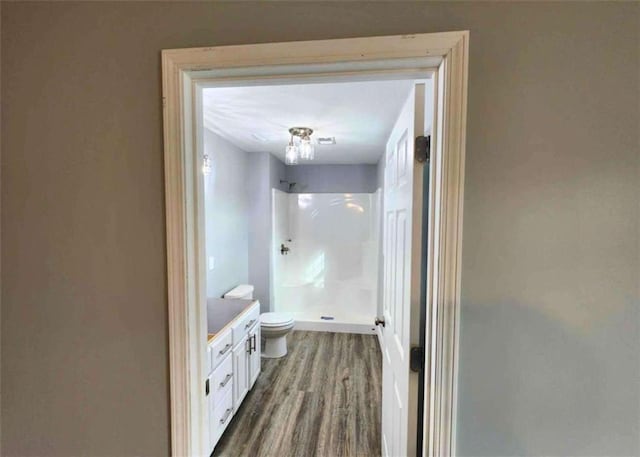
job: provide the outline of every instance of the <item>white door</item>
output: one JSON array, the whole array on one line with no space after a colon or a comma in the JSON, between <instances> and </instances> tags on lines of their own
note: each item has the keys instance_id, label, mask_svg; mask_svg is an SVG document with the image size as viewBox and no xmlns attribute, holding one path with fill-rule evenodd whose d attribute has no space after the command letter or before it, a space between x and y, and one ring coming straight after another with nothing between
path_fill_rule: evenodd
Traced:
<instances>
[{"instance_id":1,"label":"white door","mask_svg":"<svg viewBox=\"0 0 640 457\"><path fill-rule=\"evenodd\" d=\"M385 324L382 328L383 377L382 394L382 456L399 457L416 455L418 375L410 371L409 362L411 344L418 345L419 318L422 212L422 180L423 165L414 159L414 147L415 137L424 134L425 83L415 85L398 118L388 140L385 153L383 232L384 274L383 285L383 315Z\"/></svg>"},{"instance_id":2,"label":"white door","mask_svg":"<svg viewBox=\"0 0 640 457\"><path fill-rule=\"evenodd\" d=\"M248 373L249 381L248 388L251 389L256 381L261 369L261 330L260 323L257 323L249 333L249 339L251 347L249 355L249 366Z\"/></svg>"},{"instance_id":3,"label":"white door","mask_svg":"<svg viewBox=\"0 0 640 457\"><path fill-rule=\"evenodd\" d=\"M240 342L233 350L232 356L233 358L233 406L236 411L249 390L248 360L249 354L249 340L246 336L241 344Z\"/></svg>"}]
</instances>

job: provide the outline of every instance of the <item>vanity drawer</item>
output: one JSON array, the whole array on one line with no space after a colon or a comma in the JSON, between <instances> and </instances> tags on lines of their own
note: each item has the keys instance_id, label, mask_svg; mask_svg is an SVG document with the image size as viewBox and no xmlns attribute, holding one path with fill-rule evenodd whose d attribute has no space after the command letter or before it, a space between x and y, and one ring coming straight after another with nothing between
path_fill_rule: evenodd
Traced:
<instances>
[{"instance_id":1,"label":"vanity drawer","mask_svg":"<svg viewBox=\"0 0 640 457\"><path fill-rule=\"evenodd\" d=\"M233 345L234 347L239 343L244 340L250 329L257 323L259 323L260 315L260 311L259 304L257 301L232 327L233 339Z\"/></svg>"},{"instance_id":2,"label":"vanity drawer","mask_svg":"<svg viewBox=\"0 0 640 457\"><path fill-rule=\"evenodd\" d=\"M232 337L232 332L229 328L222 333L216 336L214 340L209 344L211 351L211 369L215 370L216 367L231 353L233 344Z\"/></svg>"},{"instance_id":3,"label":"vanity drawer","mask_svg":"<svg viewBox=\"0 0 640 457\"><path fill-rule=\"evenodd\" d=\"M233 377L234 373L233 368L233 359L231 356L227 356L214 371L212 377L211 393L214 397L213 400L216 405L226 396L227 392L231 390L233 385Z\"/></svg>"},{"instance_id":4,"label":"vanity drawer","mask_svg":"<svg viewBox=\"0 0 640 457\"><path fill-rule=\"evenodd\" d=\"M215 446L219 440L222 434L230 423L234 413L233 408L233 397L231 389L224 397L221 402L214 406L213 410L210 414L210 433L212 434L211 447Z\"/></svg>"}]
</instances>

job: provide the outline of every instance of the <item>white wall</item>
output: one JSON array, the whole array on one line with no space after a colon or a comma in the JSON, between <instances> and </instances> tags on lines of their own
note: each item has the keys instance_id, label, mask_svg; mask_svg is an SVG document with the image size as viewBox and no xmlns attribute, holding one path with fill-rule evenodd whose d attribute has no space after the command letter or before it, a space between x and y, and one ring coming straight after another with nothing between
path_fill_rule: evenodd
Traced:
<instances>
[{"instance_id":1,"label":"white wall","mask_svg":"<svg viewBox=\"0 0 640 457\"><path fill-rule=\"evenodd\" d=\"M293 240L287 243L291 250L287 256L281 256L277 249L282 240L274 237L275 264L279 266L275 276L275 310L293 313L297 321L320 322L322 316L333 316L336 323L363 324L370 326L376 313L378 288L378 237L379 215L377 207L378 194L368 194L311 193L305 194L278 194L274 205L276 226L282 226L285 218L287 231L277 230L276 235Z\"/></svg>"},{"instance_id":2,"label":"white wall","mask_svg":"<svg viewBox=\"0 0 640 457\"><path fill-rule=\"evenodd\" d=\"M249 270L248 281L255 286L255 297L260 300L262 313L274 309L273 302L274 295L271 286L272 267L271 260L272 220L272 189L289 192L289 184L279 182L283 180L297 183L290 192L295 193L311 188L313 192L372 192L376 190L376 165L304 165L288 166L271 154L264 152L260 153L248 153L247 185L250 224L249 229Z\"/></svg>"},{"instance_id":3,"label":"white wall","mask_svg":"<svg viewBox=\"0 0 640 457\"><path fill-rule=\"evenodd\" d=\"M204 152L209 156L211 163L211 172L204 177L206 262L207 266L207 297L218 297L237 285L247 282L249 277L248 255L249 243L249 215L247 187L247 154L208 129L204 129ZM209 270L209 260L212 257L216 263L213 270Z\"/></svg>"},{"instance_id":4,"label":"white wall","mask_svg":"<svg viewBox=\"0 0 640 457\"><path fill-rule=\"evenodd\" d=\"M291 246L290 238L289 215L289 194L277 189L272 189L272 225L271 254L270 286L271 310L274 311L278 310L278 299L282 299L282 293L281 286L286 276L285 268L290 256L283 256L280 250L281 245Z\"/></svg>"}]
</instances>

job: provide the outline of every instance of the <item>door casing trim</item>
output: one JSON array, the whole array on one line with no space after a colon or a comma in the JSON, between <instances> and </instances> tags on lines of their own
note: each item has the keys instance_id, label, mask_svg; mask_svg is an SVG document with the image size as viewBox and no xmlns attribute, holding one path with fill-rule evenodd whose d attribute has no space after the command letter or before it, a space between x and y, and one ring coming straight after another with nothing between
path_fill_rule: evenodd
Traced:
<instances>
[{"instance_id":1,"label":"door casing trim","mask_svg":"<svg viewBox=\"0 0 640 457\"><path fill-rule=\"evenodd\" d=\"M205 266L200 247L204 245L204 235L198 224L198 214L202 213L200 168L196 132L197 122L194 83L208 72L225 69L254 68L283 65L308 65L418 58L438 59L439 63L435 76L437 114L433 129L428 233L427 320L425 348L425 419L423 456L455 455L457 375L465 150L469 31L439 33L259 44L162 50L162 69L168 297L171 427L171 447L173 456L207 455L206 413L204 395L206 340L206 305L204 277ZM257 79L263 78L259 72L251 76Z\"/></svg>"}]
</instances>

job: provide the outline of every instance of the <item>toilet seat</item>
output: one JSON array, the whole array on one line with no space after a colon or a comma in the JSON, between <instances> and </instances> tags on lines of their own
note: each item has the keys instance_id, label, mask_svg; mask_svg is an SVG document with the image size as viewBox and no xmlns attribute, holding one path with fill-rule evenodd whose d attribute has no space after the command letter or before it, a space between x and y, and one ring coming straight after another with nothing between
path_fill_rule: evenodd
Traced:
<instances>
[{"instance_id":1,"label":"toilet seat","mask_svg":"<svg viewBox=\"0 0 640 457\"><path fill-rule=\"evenodd\" d=\"M294 323L294 319L292 315L288 313L271 312L263 313L260 317L261 327L280 327L292 325Z\"/></svg>"}]
</instances>

